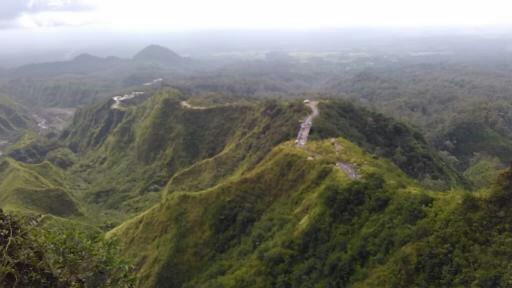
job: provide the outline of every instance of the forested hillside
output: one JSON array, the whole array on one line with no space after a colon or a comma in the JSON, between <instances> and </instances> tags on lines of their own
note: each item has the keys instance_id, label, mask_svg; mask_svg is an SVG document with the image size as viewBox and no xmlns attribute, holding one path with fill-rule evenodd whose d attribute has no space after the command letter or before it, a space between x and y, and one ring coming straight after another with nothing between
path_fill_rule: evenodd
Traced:
<instances>
[{"instance_id":1,"label":"forested hillside","mask_svg":"<svg viewBox=\"0 0 512 288\"><path fill-rule=\"evenodd\" d=\"M137 261L137 287L311 287L317 285L329 287L355 287L466 286L493 287L507 284L508 254L505 244L510 238L503 230L510 206L506 198L510 173L503 174L496 187L487 193L475 194L459 191L440 193L426 189L408 177L389 161L376 159L353 144L341 138L332 140L314 141L304 150L297 148L290 142L278 146L256 167L241 177L202 191L169 193L160 204L110 232L109 237L121 240L126 255ZM335 162L350 163L358 171L356 180L337 166ZM499 257L493 258L493 253L499 253ZM481 252L467 252L474 249Z\"/></svg>"},{"instance_id":2,"label":"forested hillside","mask_svg":"<svg viewBox=\"0 0 512 288\"><path fill-rule=\"evenodd\" d=\"M209 188L229 179L237 178L256 165L277 145L294 138L298 130L298 121L307 115L307 108L299 101L264 101L249 103L224 103L198 109L184 105L186 97L175 91L149 93L135 102L123 104L121 108L115 108L112 101L105 101L78 111L72 124L59 136L51 136L42 141L29 142L11 151L8 155L21 163L11 160L5 160L4 178L22 179L22 175L44 175L39 177L29 176L35 183L29 186L27 181L3 182L5 195L22 190L31 195L46 195L38 192L53 189L56 200L47 201L56 204L58 199L72 203L76 201L82 204L64 205L73 211L69 215L86 215L98 209L112 216L101 218L111 224L130 215L141 212L160 201L162 191L169 193L175 191L195 191ZM378 156L387 158L394 162L412 177L433 187L443 190L464 185L463 179L432 150L419 134L405 125L378 114L348 103L329 100L321 103L322 113L312 133L312 138L323 139L335 137L346 137L355 141L370 152L380 151ZM35 210L55 214L50 207L42 207ZM377 117L377 126L368 125L361 121L373 121ZM21 193L13 193L18 195L15 202L30 203L31 200L19 200ZM334 117L329 111L341 111L341 116ZM377 131L381 138L369 137ZM31 201L43 206L43 202Z\"/></svg>"},{"instance_id":3,"label":"forested hillside","mask_svg":"<svg viewBox=\"0 0 512 288\"><path fill-rule=\"evenodd\" d=\"M305 148L296 147L293 141L301 121L310 111L301 101L264 101L218 102L207 106L203 98L192 98L173 90L148 92L117 107L112 99L77 111L72 124L58 136L48 136L42 141L30 142L13 150L2 166L2 208L12 212L33 215L50 215L92 225L108 233L108 238L121 242L122 257L137 264L132 272L139 287L223 286L306 286L312 283L337 286L373 281L367 273L383 269L407 246L433 236L440 216L455 208L467 192L461 191L470 185L428 143L419 132L405 124L346 101L322 100L318 106L320 114L314 121L310 141Z\"/></svg>"},{"instance_id":4,"label":"forested hillside","mask_svg":"<svg viewBox=\"0 0 512 288\"><path fill-rule=\"evenodd\" d=\"M507 168L512 152L512 112L508 75L512 67L508 58L492 58L484 62L472 57L414 56L408 53L384 54L331 53L267 52L263 57L188 59L155 44L126 59L83 54L68 61L36 64L6 70L0 76L0 89L10 97L0 100L0 141L0 186L0 251L6 251L0 261L0 286L15 287L506 287L511 286L509 241L512 174Z\"/></svg>"},{"instance_id":5,"label":"forested hillside","mask_svg":"<svg viewBox=\"0 0 512 288\"><path fill-rule=\"evenodd\" d=\"M30 129L30 126L34 124L32 119L29 116L27 111L23 108L14 102L10 99L4 96L0 96L0 136L5 142L5 140L20 134L24 130Z\"/></svg>"}]
</instances>

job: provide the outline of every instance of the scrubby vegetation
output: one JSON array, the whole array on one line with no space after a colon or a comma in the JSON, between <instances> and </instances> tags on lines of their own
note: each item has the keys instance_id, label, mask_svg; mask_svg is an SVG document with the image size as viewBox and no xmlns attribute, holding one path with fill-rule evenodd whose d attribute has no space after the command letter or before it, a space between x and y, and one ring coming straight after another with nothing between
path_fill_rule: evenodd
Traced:
<instances>
[{"instance_id":1,"label":"scrubby vegetation","mask_svg":"<svg viewBox=\"0 0 512 288\"><path fill-rule=\"evenodd\" d=\"M121 109L111 109L112 101L103 102L78 111L71 126L58 137L30 142L11 151L8 156L25 163L28 171L44 165L48 178L57 181L51 184L37 184L38 189L51 189L66 196L66 204L78 201L82 205L64 205L75 212L69 215L93 214L96 222L98 209L109 216L100 216L109 228L114 223L144 211L161 200L161 193L192 192L207 189L229 179L235 179L259 163L275 146L296 136L299 122L309 111L300 101L278 101L274 100L227 103L221 103L201 109L187 108L181 104L188 98L179 92L171 90L144 96L138 103L128 104ZM417 131L401 123L347 102L327 101L320 104L321 116L316 120L312 135L313 139L324 139L332 137L345 137L357 143L368 151L392 160L407 174L437 189L464 185L462 178L432 150ZM16 189L10 184L4 192ZM45 201L32 201L39 204Z\"/></svg>"},{"instance_id":2,"label":"scrubby vegetation","mask_svg":"<svg viewBox=\"0 0 512 288\"><path fill-rule=\"evenodd\" d=\"M340 160L352 157L352 161L360 163L359 170L363 175L361 179L352 181L323 157L308 161L304 152L285 146L278 148L259 166L242 178L199 193L183 193L170 195L163 203L111 232L110 237L122 239L125 251L141 263L137 285L141 287L330 287L432 287L449 286L506 287L508 279L509 257L506 243L510 240L506 230L510 171L502 175L496 187L487 194L472 195L467 192L453 192L446 194L426 190L407 177L389 162L372 158L348 142L342 142L345 151ZM316 143L308 153L328 152L328 143ZM485 236L480 231L488 231Z\"/></svg>"},{"instance_id":3,"label":"scrubby vegetation","mask_svg":"<svg viewBox=\"0 0 512 288\"><path fill-rule=\"evenodd\" d=\"M376 232L371 237L390 237L403 225L412 225L427 216L423 207L433 202L430 196L420 194L416 196L406 189L416 189L412 181L388 161L375 159L349 142L339 139L344 151L337 156L330 141L316 143L306 152L286 144L277 148L260 164L240 178L201 192L170 194L163 203L113 231L111 237L120 236L128 253L143 263L138 274L138 285L145 287L161 286L168 287L180 287L186 283L189 287L204 286L251 287L289 285L294 281L303 283L307 274L304 269L312 273L311 282L326 281L326 274L339 281L337 272L326 272L323 266L333 249L346 247L337 241L361 241L362 233L373 226L391 229L382 235ZM353 182L339 169L333 165L336 160L356 163L359 173L363 173L363 179ZM384 238L374 239L376 252L372 257L383 259L399 246L391 239L391 247L378 247ZM402 241L414 236L414 230L409 230ZM388 216L382 215L388 206L394 207ZM305 261L311 261L309 268L301 268ZM316 160L306 160L309 154L316 155ZM396 188L400 190L400 200L393 198L397 196ZM356 270L348 270L347 277L354 274ZM167 251L165 257L156 251ZM394 183L388 185L383 177ZM366 258L359 265L366 265ZM410 207L402 205L410 201ZM381 225L393 219L391 224ZM320 270L313 273L313 267Z\"/></svg>"},{"instance_id":4,"label":"scrubby vegetation","mask_svg":"<svg viewBox=\"0 0 512 288\"><path fill-rule=\"evenodd\" d=\"M390 159L407 174L418 179L428 181L432 184L436 182L438 187L443 185L454 186L465 181L448 165L441 160L419 132L402 123L378 113L356 106L350 102L330 101L319 106L322 112L313 129L313 135L319 138L337 137L341 136L347 138L377 155Z\"/></svg>"},{"instance_id":5,"label":"scrubby vegetation","mask_svg":"<svg viewBox=\"0 0 512 288\"><path fill-rule=\"evenodd\" d=\"M111 100L78 111L72 124L62 134L32 139L14 147L0 166L2 207L12 212L33 215L48 214L69 219L75 223L88 223L103 232L110 230L105 241L95 232L90 235L64 226L60 232L52 225L32 229L30 224L22 224L31 231L20 238L21 246L33 251L50 244L60 248L62 260L51 255L56 251L48 248L49 258L29 258L40 266L31 267L39 277L22 281L53 281L47 286L70 285L116 285L107 281L118 281L128 286L131 274L137 287L336 287L381 284L388 287L480 283L486 276L464 276L467 259L454 268L451 262L442 265L456 271L448 276L427 276L430 267L439 267L416 255L440 255L436 249L445 225L456 225L447 236L465 242L466 232L457 232L466 214L467 200L488 201L483 191L473 196L461 190L470 186L488 188L494 173L483 176L480 171L501 167L500 161L484 154L471 160L471 168L462 175L454 169L448 156L433 149L416 129L386 116L346 101L322 100L319 106L320 116L315 119L310 141L303 150L292 143L301 120L309 113L302 101L223 101L207 102L201 97L195 99L174 90L157 92L113 110ZM75 261L66 266L86 264L94 270L53 271L63 261ZM123 264L109 243L115 239L121 242L120 254L134 264L133 271ZM89 260L73 256L76 237ZM415 271L398 270L400 261L414 261L404 267ZM339 167L340 163L354 170L355 177ZM187 107L182 101L190 101L202 109ZM101 277L105 268L112 276ZM475 221L485 223L489 214L484 217ZM495 191L506 190L502 184ZM457 282L460 275L467 282ZM119 264L123 271L113 269Z\"/></svg>"},{"instance_id":6,"label":"scrubby vegetation","mask_svg":"<svg viewBox=\"0 0 512 288\"><path fill-rule=\"evenodd\" d=\"M459 286L470 287L506 287L511 285L510 264L510 250L507 243L512 242L512 237L508 231L510 219L510 200L512 172L509 170L500 175L496 185L488 195L464 195L458 205L447 214L442 215L436 222L425 222L422 226L426 233L425 237L403 248L383 267L367 281L367 285L372 286L377 284L392 287L438 287L442 286L453 287Z\"/></svg>"},{"instance_id":7,"label":"scrubby vegetation","mask_svg":"<svg viewBox=\"0 0 512 288\"><path fill-rule=\"evenodd\" d=\"M32 218L22 219L4 214L3 210L0 210L0 278L0 287L132 287L132 280L129 275L130 267L127 263L119 257L116 242L108 240L103 240L97 231L92 232L59 223L61 227L51 224L41 227L41 220Z\"/></svg>"},{"instance_id":8,"label":"scrubby vegetation","mask_svg":"<svg viewBox=\"0 0 512 288\"><path fill-rule=\"evenodd\" d=\"M22 104L33 107L90 105L79 109L71 125L61 133L37 134L33 123L24 108L7 99L0 101L0 138L7 135L18 142L8 148L0 162L0 207L9 214L0 213L0 287L257 287L511 287L510 260L511 171L502 172L512 152L507 61L494 74L475 64L473 74L459 64L418 63L406 57L395 62L385 58L336 62L271 55L265 60L203 65L160 47L149 47L132 60L82 55L71 61L15 68L0 86ZM302 149L293 144L300 122L309 112L302 101L307 96L319 99L320 115L315 119L308 144ZM146 93L113 109L109 96L164 75L170 78L160 85L141 88ZM208 67L200 73L191 70Z\"/></svg>"},{"instance_id":9,"label":"scrubby vegetation","mask_svg":"<svg viewBox=\"0 0 512 288\"><path fill-rule=\"evenodd\" d=\"M14 102L10 99L0 94L0 137L4 141L18 137L23 131L27 130L34 124L32 119L28 116L28 112L22 107ZM0 146L5 146L5 143L1 143Z\"/></svg>"}]
</instances>

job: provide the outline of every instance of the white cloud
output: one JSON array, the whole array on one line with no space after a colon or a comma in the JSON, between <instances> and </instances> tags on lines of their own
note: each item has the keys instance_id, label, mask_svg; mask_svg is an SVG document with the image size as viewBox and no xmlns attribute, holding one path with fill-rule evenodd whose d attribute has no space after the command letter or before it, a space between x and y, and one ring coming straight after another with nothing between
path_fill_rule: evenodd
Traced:
<instances>
[{"instance_id":1,"label":"white cloud","mask_svg":"<svg viewBox=\"0 0 512 288\"><path fill-rule=\"evenodd\" d=\"M35 27L57 25L98 25L106 28L131 31L227 28L302 28L364 26L448 26L512 24L512 19L509 15L512 10L512 2L503 0L374 0L209 0L77 0L26 0L29 4L27 10L17 15L23 15L18 22L27 27ZM14 6L22 0L1 0ZM12 12L4 12L12 16ZM0 8L4 8L2 3Z\"/></svg>"},{"instance_id":2,"label":"white cloud","mask_svg":"<svg viewBox=\"0 0 512 288\"><path fill-rule=\"evenodd\" d=\"M30 10L35 11L74 11L72 10L80 11L90 9L94 7L91 1L83 0L28 0L26 5Z\"/></svg>"},{"instance_id":3,"label":"white cloud","mask_svg":"<svg viewBox=\"0 0 512 288\"><path fill-rule=\"evenodd\" d=\"M95 25L99 24L99 19L95 20L95 16L93 13L79 12L81 13L65 11L67 12L59 12L51 11L49 12L43 12L31 14L24 14L16 20L18 27L29 28L51 27L74 26L80 26Z\"/></svg>"},{"instance_id":4,"label":"white cloud","mask_svg":"<svg viewBox=\"0 0 512 288\"><path fill-rule=\"evenodd\" d=\"M84 18L84 12L90 12L94 10L94 2L87 0L1 0L3 1L0 5L0 28L20 27L34 27L54 25L66 25L66 23L76 23L78 18ZM95 14L90 13L89 17Z\"/></svg>"}]
</instances>

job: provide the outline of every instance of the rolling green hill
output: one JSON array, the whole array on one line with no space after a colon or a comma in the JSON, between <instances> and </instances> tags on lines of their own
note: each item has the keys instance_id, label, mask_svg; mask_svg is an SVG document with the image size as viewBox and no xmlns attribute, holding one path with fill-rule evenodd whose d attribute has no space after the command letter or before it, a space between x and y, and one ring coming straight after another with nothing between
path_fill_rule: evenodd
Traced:
<instances>
[{"instance_id":1,"label":"rolling green hill","mask_svg":"<svg viewBox=\"0 0 512 288\"><path fill-rule=\"evenodd\" d=\"M264 101L216 102L201 107L201 101L172 90L144 94L115 106L112 99L78 110L72 124L59 136L50 136L15 148L10 155L16 158L5 158L0 165L0 208L19 213L51 215L90 225L108 232L107 237L121 242L121 254L133 261L137 287L373 287L378 283L390 287L461 285L505 281L496 271L505 271L504 260L493 262L497 268L490 271L486 262L495 249L501 249L502 242L492 242L491 249L483 246L489 238L471 238L474 233L496 215L500 219L507 217L505 173L497 187L469 195L467 181L445 162L414 128L378 113L345 101L321 100L319 105L320 115L314 120L309 143L303 149L293 143L300 123L310 112L301 101ZM460 262L432 262L429 253L440 259L445 250L438 250L443 237L450 237L455 253L461 254ZM467 248L477 244L484 253L469 267ZM505 222L492 222L490 229L505 242L509 234L503 234ZM474 230L464 230L461 223L469 220L466 208L476 212ZM439 267L449 272L432 276L430 270ZM453 225L453 234L443 234L444 225ZM505 206L501 208L489 208L490 202Z\"/></svg>"},{"instance_id":2,"label":"rolling green hill","mask_svg":"<svg viewBox=\"0 0 512 288\"><path fill-rule=\"evenodd\" d=\"M196 36L174 35L176 48L193 58L183 57L164 47L153 44L127 58L95 56L88 54L45 55L43 44L38 55L19 54L24 63L47 57L70 60L0 69L0 287L226 288L231 287L329 288L348 287L477 287L487 288L512 287L512 167L507 168L512 158L512 62L510 40L502 35L457 37L454 30L417 37L405 30L397 34L341 31L337 40L317 30L286 44L275 34L274 45L235 32L241 40L214 46L210 40L195 46ZM136 43L123 42L119 50L89 47L99 54L129 52ZM293 141L311 127L306 145ZM143 41L159 36L147 30L138 40ZM319 115L309 117L311 107L318 107ZM416 40L400 40L402 32ZM40 4L29 5L35 14Z\"/></svg>"},{"instance_id":3,"label":"rolling green hill","mask_svg":"<svg viewBox=\"0 0 512 288\"><path fill-rule=\"evenodd\" d=\"M18 210L32 212L42 214L49 214L62 217L66 217L81 216L79 205L69 192L70 185L66 181L66 176L57 168L47 162L35 165L25 164L7 158L0 161L0 201L2 209L11 210Z\"/></svg>"},{"instance_id":4,"label":"rolling green hill","mask_svg":"<svg viewBox=\"0 0 512 288\"><path fill-rule=\"evenodd\" d=\"M203 190L229 179L238 177L259 163L276 145L295 138L299 122L308 112L305 106L298 101L283 102L271 101L239 104L231 103L210 106L205 109L194 109L183 105L184 95L171 91L156 94L137 104L127 104L120 109L112 109L112 102L106 102L78 112L73 123L59 141L66 143L71 150L77 152L78 162L69 169L71 174L80 176L84 182L93 184L94 188L84 194L88 202L120 213L138 213L161 200L159 191L166 193ZM379 116L363 108L349 105L344 102L330 101L320 106L327 112L344 106L360 117L333 117L332 122L337 127L353 127L349 130L331 131L321 116L318 120L318 128L313 128L313 137L320 139L340 136L349 138L365 135L358 143L370 151L378 146L385 150L382 156L396 162L409 175L421 181L437 181L439 187L453 187L462 183L459 176L447 167L421 137L410 128L386 117L381 117L373 129L378 132L384 144L372 142L374 130L364 130L368 127L360 120ZM386 130L381 129L379 125L391 126Z\"/></svg>"},{"instance_id":5,"label":"rolling green hill","mask_svg":"<svg viewBox=\"0 0 512 288\"><path fill-rule=\"evenodd\" d=\"M29 129L33 125L34 125L33 121L29 116L27 111L19 105L8 98L0 95L0 138L3 138L4 140L9 139L13 137L19 136L22 131Z\"/></svg>"},{"instance_id":6,"label":"rolling green hill","mask_svg":"<svg viewBox=\"0 0 512 288\"><path fill-rule=\"evenodd\" d=\"M349 102L339 101L331 101L327 103L321 103L320 108L322 112L313 129L313 137L320 139L331 137L344 137L354 142L368 151L391 160L408 175L432 186L452 186L457 183L465 183L464 179L459 175L437 155L434 149L429 146L423 136L418 131L403 123L379 113L358 107Z\"/></svg>"},{"instance_id":7,"label":"rolling green hill","mask_svg":"<svg viewBox=\"0 0 512 288\"><path fill-rule=\"evenodd\" d=\"M409 177L388 160L378 159L342 138L310 142L305 149L297 148L290 142L279 145L263 161L242 176L201 191L172 193L156 206L109 232L108 237L119 239L124 247L124 253L136 263L137 287L423 287L458 286L499 287L510 280L507 243L512 237L506 232L509 215L510 172L503 174L496 187L490 191L473 194L456 190L446 193L432 192ZM335 165L341 162L351 165L357 172L356 180Z\"/></svg>"},{"instance_id":8,"label":"rolling green hill","mask_svg":"<svg viewBox=\"0 0 512 288\"><path fill-rule=\"evenodd\" d=\"M148 92L115 108L112 101L105 101L78 111L70 127L59 136L41 141L33 141L27 145L13 150L9 155L27 164L36 164L48 161L72 185L65 189L85 207L85 214L92 214L112 224L142 212L161 200L162 195L179 192L204 190L230 179L236 179L257 165L276 145L295 138L300 121L310 112L300 101L263 101L219 103L199 109L182 104L188 98L176 91ZM417 132L407 126L369 110L341 101L325 101L319 106L322 112L317 120L312 132L312 139L325 139L333 137L345 137L354 141L366 150L393 161L410 176L440 190L464 184L459 175L452 170L442 161Z\"/></svg>"},{"instance_id":9,"label":"rolling green hill","mask_svg":"<svg viewBox=\"0 0 512 288\"><path fill-rule=\"evenodd\" d=\"M74 108L86 105L90 105L109 98L120 91L137 87L157 79L173 77L181 79L184 74L189 74L191 69L196 63L179 55L167 48L155 45L151 45L143 49L131 58L107 57L99 57L88 54L81 54L69 60L65 61L32 64L10 69L0 75L0 91L8 95L15 101L31 109L60 107L65 108Z\"/></svg>"},{"instance_id":10,"label":"rolling green hill","mask_svg":"<svg viewBox=\"0 0 512 288\"><path fill-rule=\"evenodd\" d=\"M234 287L246 286L252 283L257 286L273 286L276 282L268 272L277 267L268 267L261 261L271 256L278 266L281 257L289 257L288 253L297 253L280 246L303 236L322 217L325 194L330 189L344 189L361 181L352 180L340 169L335 166L336 161L342 161L355 166L361 179L371 178L380 189L382 179L374 175L376 171L385 171L391 189L416 190L414 182L387 160L377 160L342 138L336 140L340 146L338 153L330 140L310 143L306 150L296 148L289 141L274 149L262 162L242 176L206 190L191 192L176 192L168 195L162 203L110 232L110 237L118 237L125 244L127 254L136 257L139 269L139 286L144 287L179 287L187 283L192 287L204 285L226 285ZM377 210L386 208L390 197L386 195L373 195L368 191L370 200ZM351 193L362 192L368 188L361 184ZM351 197L363 197L359 201L366 202L364 194ZM314 160L307 159L314 156Z\"/></svg>"}]
</instances>

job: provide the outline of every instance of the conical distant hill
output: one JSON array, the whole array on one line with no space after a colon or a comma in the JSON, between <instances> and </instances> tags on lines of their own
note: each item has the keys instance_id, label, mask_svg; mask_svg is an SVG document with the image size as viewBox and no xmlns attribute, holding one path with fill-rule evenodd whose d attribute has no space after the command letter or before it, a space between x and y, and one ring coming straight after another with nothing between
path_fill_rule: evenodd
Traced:
<instances>
[{"instance_id":1,"label":"conical distant hill","mask_svg":"<svg viewBox=\"0 0 512 288\"><path fill-rule=\"evenodd\" d=\"M152 45L145 48L138 53L133 57L134 60L142 62L154 62L170 64L175 64L180 63L185 59L173 51L167 48L160 46L156 45Z\"/></svg>"}]
</instances>

